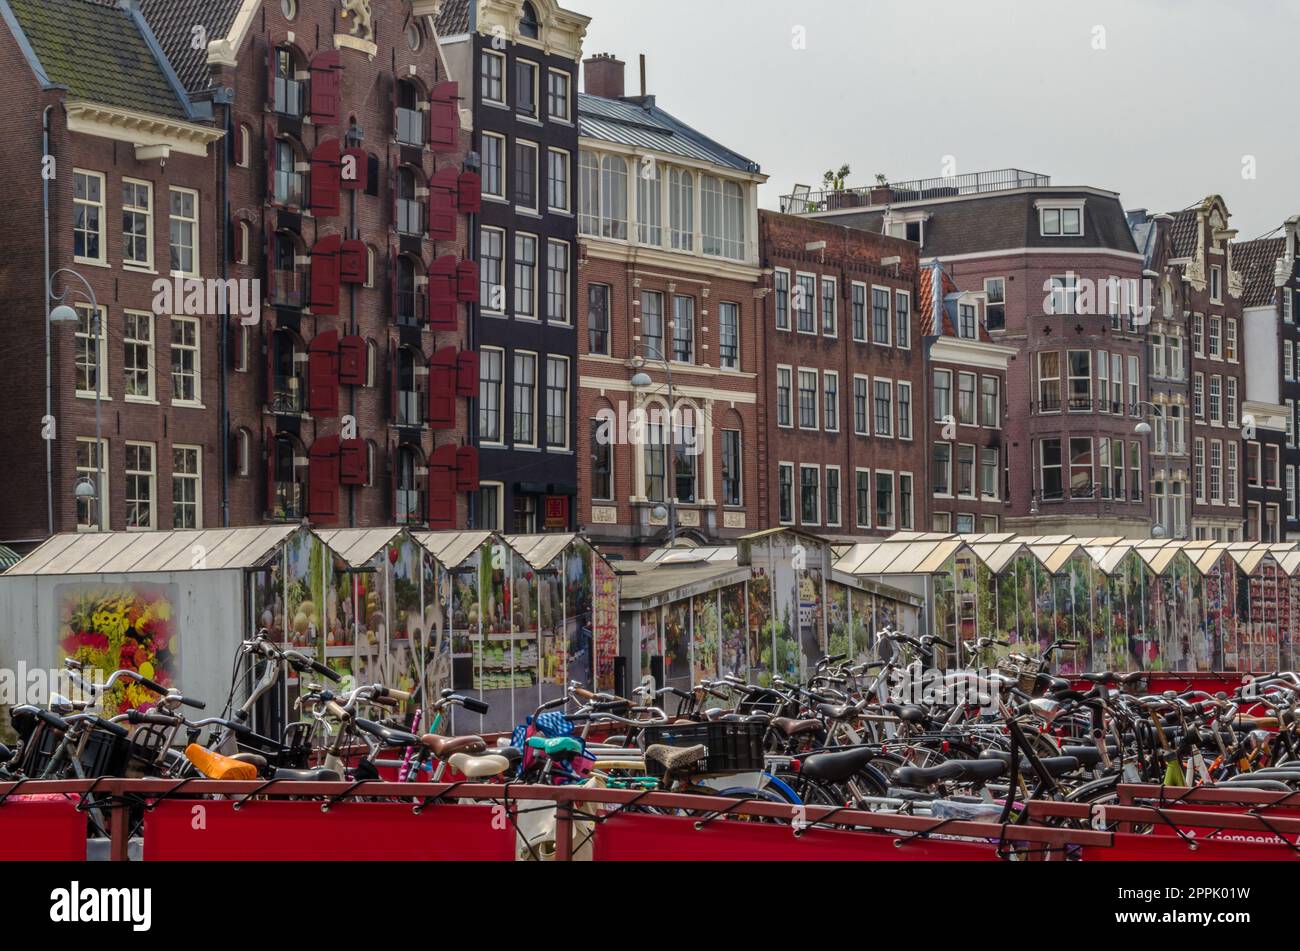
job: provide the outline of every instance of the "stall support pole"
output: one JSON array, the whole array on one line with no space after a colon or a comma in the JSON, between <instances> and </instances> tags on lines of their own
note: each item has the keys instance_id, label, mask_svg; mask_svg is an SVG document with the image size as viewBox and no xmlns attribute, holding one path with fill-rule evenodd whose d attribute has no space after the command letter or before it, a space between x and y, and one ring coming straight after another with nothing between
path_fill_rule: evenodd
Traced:
<instances>
[{"instance_id":1,"label":"stall support pole","mask_svg":"<svg viewBox=\"0 0 1300 951\"><path fill-rule=\"evenodd\" d=\"M129 862L130 817L131 811L127 804L118 802L110 812L110 862Z\"/></svg>"}]
</instances>

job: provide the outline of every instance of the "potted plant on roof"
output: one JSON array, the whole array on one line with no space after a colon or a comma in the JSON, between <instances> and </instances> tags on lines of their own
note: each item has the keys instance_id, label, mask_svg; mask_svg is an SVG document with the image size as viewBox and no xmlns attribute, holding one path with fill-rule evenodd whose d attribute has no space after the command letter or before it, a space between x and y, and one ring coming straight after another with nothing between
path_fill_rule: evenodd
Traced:
<instances>
[{"instance_id":1,"label":"potted plant on roof","mask_svg":"<svg viewBox=\"0 0 1300 951\"><path fill-rule=\"evenodd\" d=\"M855 196L845 190L846 181L852 170L848 164L842 164L838 170L832 169L825 172L823 176L825 211L854 206L851 200Z\"/></svg>"}]
</instances>

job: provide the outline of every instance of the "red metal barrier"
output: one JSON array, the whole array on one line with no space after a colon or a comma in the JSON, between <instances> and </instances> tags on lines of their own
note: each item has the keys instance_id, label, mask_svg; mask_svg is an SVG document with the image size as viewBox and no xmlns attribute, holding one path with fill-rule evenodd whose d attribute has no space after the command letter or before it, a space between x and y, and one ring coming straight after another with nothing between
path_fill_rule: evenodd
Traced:
<instances>
[{"instance_id":1,"label":"red metal barrier","mask_svg":"<svg viewBox=\"0 0 1300 951\"><path fill-rule=\"evenodd\" d=\"M87 856L87 816L77 811L77 796L63 801L24 801L19 798L10 799L0 807L0 861L85 861Z\"/></svg>"},{"instance_id":2,"label":"red metal barrier","mask_svg":"<svg viewBox=\"0 0 1300 951\"><path fill-rule=\"evenodd\" d=\"M467 861L511 861L514 857L515 832L502 810L490 805L434 805L416 816L409 804L341 802L322 815L320 802L247 801L240 809L234 802L165 800L145 816L144 857L146 861L306 860Z\"/></svg>"},{"instance_id":3,"label":"red metal barrier","mask_svg":"<svg viewBox=\"0 0 1300 951\"><path fill-rule=\"evenodd\" d=\"M788 826L744 822L716 821L697 831L694 820L683 818L631 815L610 817L599 826L594 842L595 861L680 861L684 858L700 861L998 861L995 845L938 839L915 839L900 845L901 837L884 834L811 829L796 837Z\"/></svg>"},{"instance_id":4,"label":"red metal barrier","mask_svg":"<svg viewBox=\"0 0 1300 951\"><path fill-rule=\"evenodd\" d=\"M1243 842L1194 838L1190 844L1179 837L1154 835L1116 834L1111 848L1084 847L1082 853L1083 861L1120 862L1164 861L1232 861L1267 862L1296 861L1297 855L1290 846L1280 843Z\"/></svg>"}]
</instances>

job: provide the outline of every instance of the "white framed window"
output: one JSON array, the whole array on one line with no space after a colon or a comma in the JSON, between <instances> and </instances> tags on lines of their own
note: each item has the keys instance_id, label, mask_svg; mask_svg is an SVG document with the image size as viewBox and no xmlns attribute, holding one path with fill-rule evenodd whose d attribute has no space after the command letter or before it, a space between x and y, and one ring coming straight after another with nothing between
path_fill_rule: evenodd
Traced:
<instances>
[{"instance_id":1,"label":"white framed window","mask_svg":"<svg viewBox=\"0 0 1300 951\"><path fill-rule=\"evenodd\" d=\"M1006 299L1005 292L1006 282L1004 277L985 278L984 287L986 297L985 320L986 328L991 331L1005 329L1006 321Z\"/></svg>"},{"instance_id":2,"label":"white framed window","mask_svg":"<svg viewBox=\"0 0 1300 951\"><path fill-rule=\"evenodd\" d=\"M909 291L896 290L894 294L895 306L894 311L895 319L894 346L900 349L911 350L911 295Z\"/></svg>"},{"instance_id":3,"label":"white framed window","mask_svg":"<svg viewBox=\"0 0 1300 951\"><path fill-rule=\"evenodd\" d=\"M1224 501L1222 476L1223 462L1223 443L1219 440L1211 440L1209 446L1209 496L1211 504L1221 505Z\"/></svg>"},{"instance_id":4,"label":"white framed window","mask_svg":"<svg viewBox=\"0 0 1300 951\"><path fill-rule=\"evenodd\" d=\"M203 528L202 493L202 448L197 446L174 445L172 452L173 459L172 474L172 520L174 529L199 529Z\"/></svg>"},{"instance_id":5,"label":"white framed window","mask_svg":"<svg viewBox=\"0 0 1300 951\"><path fill-rule=\"evenodd\" d=\"M774 273L774 302L773 306L776 329L787 331L791 330L791 276L789 271L784 269L777 269Z\"/></svg>"},{"instance_id":6,"label":"white framed window","mask_svg":"<svg viewBox=\"0 0 1300 951\"><path fill-rule=\"evenodd\" d=\"M1239 444L1234 441L1227 441L1226 468L1226 496L1229 505L1236 505L1238 501L1239 467ZM1213 448L1212 450L1212 462L1213 460Z\"/></svg>"},{"instance_id":7,"label":"white framed window","mask_svg":"<svg viewBox=\"0 0 1300 951\"><path fill-rule=\"evenodd\" d=\"M1210 359L1217 360L1222 358L1222 318L1217 315L1210 315L1208 324L1209 328L1208 343L1208 354Z\"/></svg>"},{"instance_id":8,"label":"white framed window","mask_svg":"<svg viewBox=\"0 0 1300 951\"><path fill-rule=\"evenodd\" d=\"M669 234L671 247L675 250L691 251L694 247L694 211L695 193L694 176L690 171L670 167L669 174ZM789 271L777 273L784 273L786 298L786 322L783 327L778 318L778 329L789 329L788 314Z\"/></svg>"},{"instance_id":9,"label":"white framed window","mask_svg":"<svg viewBox=\"0 0 1300 951\"><path fill-rule=\"evenodd\" d=\"M852 337L855 342L867 343L867 285L859 282L854 282L851 287L851 327Z\"/></svg>"},{"instance_id":10,"label":"white framed window","mask_svg":"<svg viewBox=\"0 0 1300 951\"><path fill-rule=\"evenodd\" d=\"M503 421L505 401L504 350L498 347L485 346L480 348L479 429L480 440L485 444L504 445Z\"/></svg>"},{"instance_id":11,"label":"white framed window","mask_svg":"<svg viewBox=\"0 0 1300 951\"><path fill-rule=\"evenodd\" d=\"M539 239L534 235L517 232L515 236L514 249L514 307L513 316L519 319L536 320L538 316L537 287L538 255L537 244Z\"/></svg>"},{"instance_id":12,"label":"white framed window","mask_svg":"<svg viewBox=\"0 0 1300 951\"><path fill-rule=\"evenodd\" d=\"M855 469L855 524L858 529L870 529L872 525L871 515L873 508L873 490L870 469Z\"/></svg>"},{"instance_id":13,"label":"white framed window","mask_svg":"<svg viewBox=\"0 0 1300 951\"><path fill-rule=\"evenodd\" d=\"M548 449L568 451L569 445L569 359L563 356L547 355L546 403L546 436Z\"/></svg>"},{"instance_id":14,"label":"white framed window","mask_svg":"<svg viewBox=\"0 0 1300 951\"><path fill-rule=\"evenodd\" d=\"M1295 350L1294 343L1289 339L1284 342L1284 379L1292 382L1295 378Z\"/></svg>"},{"instance_id":15,"label":"white framed window","mask_svg":"<svg viewBox=\"0 0 1300 951\"><path fill-rule=\"evenodd\" d=\"M593 500L605 502L614 501L614 446L615 436L610 421L604 417L590 420L591 483L591 495Z\"/></svg>"},{"instance_id":16,"label":"white framed window","mask_svg":"<svg viewBox=\"0 0 1300 951\"><path fill-rule=\"evenodd\" d=\"M828 337L836 337L838 333L838 288L836 279L825 277L821 279L821 301L822 335Z\"/></svg>"},{"instance_id":17,"label":"white framed window","mask_svg":"<svg viewBox=\"0 0 1300 951\"><path fill-rule=\"evenodd\" d=\"M97 531L108 527L110 493L109 488L109 440L101 439L97 444L95 439L78 437L76 448L76 468L78 480L87 479L97 487L97 499L76 499L77 531ZM103 486L97 485L102 477Z\"/></svg>"},{"instance_id":18,"label":"white framed window","mask_svg":"<svg viewBox=\"0 0 1300 951\"><path fill-rule=\"evenodd\" d=\"M931 463L931 484L933 496L943 498L951 498L953 494L952 473L952 447L950 443L936 441L933 445Z\"/></svg>"},{"instance_id":19,"label":"white framed window","mask_svg":"<svg viewBox=\"0 0 1300 951\"><path fill-rule=\"evenodd\" d=\"M125 396L127 400L149 402L155 400L153 315L148 313L125 311L124 316L123 339L123 362L125 381Z\"/></svg>"},{"instance_id":20,"label":"white framed window","mask_svg":"<svg viewBox=\"0 0 1300 951\"><path fill-rule=\"evenodd\" d=\"M74 209L73 232L74 258L78 263L105 264L107 253L105 235L105 177L102 173L77 169L74 173Z\"/></svg>"},{"instance_id":21,"label":"white framed window","mask_svg":"<svg viewBox=\"0 0 1300 951\"><path fill-rule=\"evenodd\" d=\"M539 118L539 68L537 64L520 58L515 64L515 98L514 107L517 113L530 118Z\"/></svg>"},{"instance_id":22,"label":"white framed window","mask_svg":"<svg viewBox=\"0 0 1300 951\"><path fill-rule=\"evenodd\" d=\"M478 525L480 529L499 532L504 531L504 511L503 507L504 493L504 484L499 482L481 482L478 497Z\"/></svg>"},{"instance_id":23,"label":"white framed window","mask_svg":"<svg viewBox=\"0 0 1300 951\"><path fill-rule=\"evenodd\" d=\"M794 524L794 464L789 462L778 462L778 513L779 521L783 524Z\"/></svg>"},{"instance_id":24,"label":"white framed window","mask_svg":"<svg viewBox=\"0 0 1300 951\"><path fill-rule=\"evenodd\" d=\"M733 302L720 302L719 308L720 347L719 352L719 364L721 369L739 371L741 366L740 354L739 305Z\"/></svg>"},{"instance_id":25,"label":"white framed window","mask_svg":"<svg viewBox=\"0 0 1300 951\"><path fill-rule=\"evenodd\" d=\"M981 428L1000 429L1001 413L1001 382L999 376L981 375L980 382L980 403L979 420Z\"/></svg>"},{"instance_id":26,"label":"white framed window","mask_svg":"<svg viewBox=\"0 0 1300 951\"><path fill-rule=\"evenodd\" d=\"M914 477L912 472L899 472L898 477L898 528L903 531L909 531L914 530L915 522L914 502L915 497L914 488Z\"/></svg>"},{"instance_id":27,"label":"white framed window","mask_svg":"<svg viewBox=\"0 0 1300 951\"><path fill-rule=\"evenodd\" d=\"M1083 210L1083 202L1075 204L1043 205L1039 206L1040 218L1040 236L1078 237L1084 235Z\"/></svg>"},{"instance_id":28,"label":"white framed window","mask_svg":"<svg viewBox=\"0 0 1300 951\"><path fill-rule=\"evenodd\" d=\"M1236 378L1228 377L1225 382L1226 389L1225 394L1225 408L1226 424L1231 427L1237 427L1239 423L1238 390L1238 382Z\"/></svg>"},{"instance_id":29,"label":"white framed window","mask_svg":"<svg viewBox=\"0 0 1300 951\"><path fill-rule=\"evenodd\" d=\"M723 429L722 434L722 501L725 506L738 507L743 506L743 472L742 431Z\"/></svg>"},{"instance_id":30,"label":"white framed window","mask_svg":"<svg viewBox=\"0 0 1300 951\"><path fill-rule=\"evenodd\" d=\"M890 346L892 340L891 336L890 289L886 287L872 286L872 342L877 345Z\"/></svg>"},{"instance_id":31,"label":"white framed window","mask_svg":"<svg viewBox=\"0 0 1300 951\"><path fill-rule=\"evenodd\" d=\"M959 302L958 307L957 331L959 338L973 340L978 338L978 331L977 306L973 303Z\"/></svg>"},{"instance_id":32,"label":"white framed window","mask_svg":"<svg viewBox=\"0 0 1300 951\"><path fill-rule=\"evenodd\" d=\"M496 52L483 50L480 61L480 78L481 96L485 101L501 105L506 105L506 97L504 77L506 59L504 55Z\"/></svg>"},{"instance_id":33,"label":"white framed window","mask_svg":"<svg viewBox=\"0 0 1300 951\"><path fill-rule=\"evenodd\" d=\"M1050 278L1050 314L1067 316L1076 314L1077 310L1078 290L1078 275L1070 274L1065 275L1055 275Z\"/></svg>"},{"instance_id":34,"label":"white framed window","mask_svg":"<svg viewBox=\"0 0 1300 951\"><path fill-rule=\"evenodd\" d=\"M153 266L153 216L152 185L147 182L123 178L122 214L123 218L123 266L151 270Z\"/></svg>"},{"instance_id":35,"label":"white framed window","mask_svg":"<svg viewBox=\"0 0 1300 951\"><path fill-rule=\"evenodd\" d=\"M977 451L974 445L960 443L957 447L956 474L956 483L957 495L962 498L977 498Z\"/></svg>"},{"instance_id":36,"label":"white framed window","mask_svg":"<svg viewBox=\"0 0 1300 951\"><path fill-rule=\"evenodd\" d=\"M1195 495L1195 501L1204 504L1207 500L1206 467L1206 452L1205 439L1197 436L1194 440L1194 457L1193 468Z\"/></svg>"},{"instance_id":37,"label":"white framed window","mask_svg":"<svg viewBox=\"0 0 1300 951\"><path fill-rule=\"evenodd\" d=\"M818 430L818 420L819 416L818 405L819 396L818 389L818 371L814 369L808 369L800 368L798 372L798 398L799 428L805 430Z\"/></svg>"},{"instance_id":38,"label":"white framed window","mask_svg":"<svg viewBox=\"0 0 1300 951\"><path fill-rule=\"evenodd\" d=\"M745 203L743 188L737 182L721 180L711 175L701 175L701 211L702 251L704 255L721 257L734 260L743 260L745 256Z\"/></svg>"},{"instance_id":39,"label":"white framed window","mask_svg":"<svg viewBox=\"0 0 1300 951\"><path fill-rule=\"evenodd\" d=\"M874 474L875 489L874 522L877 530L887 531L895 529L896 517L895 486L894 475L892 471L876 470Z\"/></svg>"},{"instance_id":40,"label":"white framed window","mask_svg":"<svg viewBox=\"0 0 1300 951\"><path fill-rule=\"evenodd\" d=\"M695 362L695 298L682 295L674 295L673 300L672 356L673 362L690 364Z\"/></svg>"},{"instance_id":41,"label":"white framed window","mask_svg":"<svg viewBox=\"0 0 1300 951\"><path fill-rule=\"evenodd\" d=\"M547 111L550 119L565 122L572 122L571 98L570 92L571 86L571 78L568 72L549 68L547 79Z\"/></svg>"},{"instance_id":42,"label":"white framed window","mask_svg":"<svg viewBox=\"0 0 1300 951\"><path fill-rule=\"evenodd\" d=\"M913 439L912 406L912 386L910 382L898 381L896 386L897 436L900 440L909 441Z\"/></svg>"},{"instance_id":43,"label":"white framed window","mask_svg":"<svg viewBox=\"0 0 1300 951\"><path fill-rule=\"evenodd\" d=\"M839 432L839 377L837 372L828 370L822 372L822 384L823 429L827 432Z\"/></svg>"},{"instance_id":44,"label":"white framed window","mask_svg":"<svg viewBox=\"0 0 1300 951\"><path fill-rule=\"evenodd\" d=\"M515 351L513 359L513 418L512 435L514 446L536 449L538 436L536 423L537 407L537 356L535 352Z\"/></svg>"},{"instance_id":45,"label":"white framed window","mask_svg":"<svg viewBox=\"0 0 1300 951\"><path fill-rule=\"evenodd\" d=\"M107 351L107 310L101 306L97 317L88 304L79 303L74 306L78 316L76 333L75 382L77 396L94 398L98 395L102 399L109 398L107 379L108 366Z\"/></svg>"},{"instance_id":46,"label":"white framed window","mask_svg":"<svg viewBox=\"0 0 1300 951\"><path fill-rule=\"evenodd\" d=\"M171 273L187 276L197 276L200 264L199 237L199 195L195 190L172 187L170 191L171 214L170 221Z\"/></svg>"},{"instance_id":47,"label":"white framed window","mask_svg":"<svg viewBox=\"0 0 1300 951\"><path fill-rule=\"evenodd\" d=\"M173 317L171 321L171 371L173 403L198 405L202 402L200 345L200 324L197 318Z\"/></svg>"},{"instance_id":48,"label":"white framed window","mask_svg":"<svg viewBox=\"0 0 1300 951\"><path fill-rule=\"evenodd\" d=\"M480 229L480 290L481 310L486 313L504 317L506 304L505 279L505 233L503 229L485 226Z\"/></svg>"},{"instance_id":49,"label":"white framed window","mask_svg":"<svg viewBox=\"0 0 1300 951\"><path fill-rule=\"evenodd\" d=\"M827 465L825 469L825 523L827 527L840 527L842 518L841 513L841 472L839 466L833 466Z\"/></svg>"},{"instance_id":50,"label":"white framed window","mask_svg":"<svg viewBox=\"0 0 1300 951\"><path fill-rule=\"evenodd\" d=\"M482 196L506 201L506 183L508 179L509 166L507 156L507 141L505 135L484 131L481 140L482 157L481 162L481 178Z\"/></svg>"},{"instance_id":51,"label":"white framed window","mask_svg":"<svg viewBox=\"0 0 1300 951\"><path fill-rule=\"evenodd\" d=\"M640 244L657 247L663 244L662 213L662 170L652 155L641 156L637 166L636 182L637 198L637 239Z\"/></svg>"},{"instance_id":52,"label":"white framed window","mask_svg":"<svg viewBox=\"0 0 1300 951\"><path fill-rule=\"evenodd\" d=\"M513 153L514 163L513 181L514 200L517 208L522 211L535 214L539 209L540 198L538 184L539 146L536 143L517 139Z\"/></svg>"},{"instance_id":53,"label":"white framed window","mask_svg":"<svg viewBox=\"0 0 1300 951\"><path fill-rule=\"evenodd\" d=\"M870 381L868 376L855 374L853 381L853 412L854 432L861 436L871 436Z\"/></svg>"},{"instance_id":54,"label":"white framed window","mask_svg":"<svg viewBox=\"0 0 1300 951\"><path fill-rule=\"evenodd\" d=\"M874 421L874 431L876 436L888 438L893 436L894 411L893 404L893 384L891 380L875 376L872 381L873 391Z\"/></svg>"},{"instance_id":55,"label":"white framed window","mask_svg":"<svg viewBox=\"0 0 1300 951\"><path fill-rule=\"evenodd\" d=\"M978 374L971 372L958 372L958 420L961 425L968 426L978 425Z\"/></svg>"},{"instance_id":56,"label":"white framed window","mask_svg":"<svg viewBox=\"0 0 1300 951\"><path fill-rule=\"evenodd\" d=\"M628 172L626 160L621 156L608 155L602 156L584 149L580 154L579 183L579 233L626 241L628 237Z\"/></svg>"},{"instance_id":57,"label":"white framed window","mask_svg":"<svg viewBox=\"0 0 1300 951\"><path fill-rule=\"evenodd\" d=\"M547 239L547 321L552 324L572 325L570 288L571 261L570 245L566 240Z\"/></svg>"},{"instance_id":58,"label":"white framed window","mask_svg":"<svg viewBox=\"0 0 1300 951\"><path fill-rule=\"evenodd\" d=\"M821 524L821 469L815 465L800 465L800 524L806 526L817 526Z\"/></svg>"},{"instance_id":59,"label":"white framed window","mask_svg":"<svg viewBox=\"0 0 1300 951\"><path fill-rule=\"evenodd\" d=\"M127 442L125 446L125 480L126 530L154 530L157 526L156 509L157 511L155 444L139 442Z\"/></svg>"},{"instance_id":60,"label":"white framed window","mask_svg":"<svg viewBox=\"0 0 1300 951\"><path fill-rule=\"evenodd\" d=\"M547 152L547 184L548 208L553 212L567 213L571 211L570 188L571 178L570 170L571 158L569 151L559 149L549 148Z\"/></svg>"},{"instance_id":61,"label":"white framed window","mask_svg":"<svg viewBox=\"0 0 1300 951\"><path fill-rule=\"evenodd\" d=\"M981 498L991 500L999 499L1000 465L1000 452L998 448L980 448L979 473L979 485Z\"/></svg>"},{"instance_id":62,"label":"white framed window","mask_svg":"<svg viewBox=\"0 0 1300 951\"><path fill-rule=\"evenodd\" d=\"M794 286L792 306L796 319L796 328L798 333L815 335L817 331L816 320L816 275L797 272Z\"/></svg>"},{"instance_id":63,"label":"white framed window","mask_svg":"<svg viewBox=\"0 0 1300 951\"><path fill-rule=\"evenodd\" d=\"M777 365L776 376L777 422L779 428L791 428L793 424L793 388L792 375L793 371L791 367Z\"/></svg>"},{"instance_id":64,"label":"white framed window","mask_svg":"<svg viewBox=\"0 0 1300 951\"><path fill-rule=\"evenodd\" d=\"M1238 363L1238 321L1234 318L1228 318L1226 322L1225 331L1225 357L1229 362Z\"/></svg>"},{"instance_id":65,"label":"white framed window","mask_svg":"<svg viewBox=\"0 0 1300 951\"><path fill-rule=\"evenodd\" d=\"M1210 281L1209 283L1211 300L1216 303L1222 303L1222 267L1218 265L1212 265L1210 268Z\"/></svg>"},{"instance_id":66,"label":"white framed window","mask_svg":"<svg viewBox=\"0 0 1300 951\"><path fill-rule=\"evenodd\" d=\"M1193 315L1192 326L1192 334L1193 352L1196 357L1205 357L1205 319L1203 314L1198 313Z\"/></svg>"}]
</instances>

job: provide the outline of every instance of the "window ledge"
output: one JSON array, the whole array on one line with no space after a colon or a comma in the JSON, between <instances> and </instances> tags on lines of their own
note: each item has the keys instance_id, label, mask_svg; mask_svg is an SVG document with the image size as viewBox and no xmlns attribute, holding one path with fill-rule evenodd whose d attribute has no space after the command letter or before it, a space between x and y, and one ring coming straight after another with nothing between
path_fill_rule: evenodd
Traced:
<instances>
[{"instance_id":1,"label":"window ledge","mask_svg":"<svg viewBox=\"0 0 1300 951\"><path fill-rule=\"evenodd\" d=\"M162 404L155 398L132 396L126 396L123 401L128 404L149 405L157 406Z\"/></svg>"},{"instance_id":2,"label":"window ledge","mask_svg":"<svg viewBox=\"0 0 1300 951\"><path fill-rule=\"evenodd\" d=\"M75 398L101 402L113 402L113 398L108 395L101 395L97 396L93 391L77 391Z\"/></svg>"},{"instance_id":3,"label":"window ledge","mask_svg":"<svg viewBox=\"0 0 1300 951\"><path fill-rule=\"evenodd\" d=\"M190 401L174 400L171 405L175 407L193 409L204 410L208 407L201 402ZM307 414L303 414L304 418L310 418Z\"/></svg>"},{"instance_id":4,"label":"window ledge","mask_svg":"<svg viewBox=\"0 0 1300 951\"><path fill-rule=\"evenodd\" d=\"M156 275L160 273L150 265L143 265L129 264L124 262L122 268L125 272L148 275Z\"/></svg>"}]
</instances>

